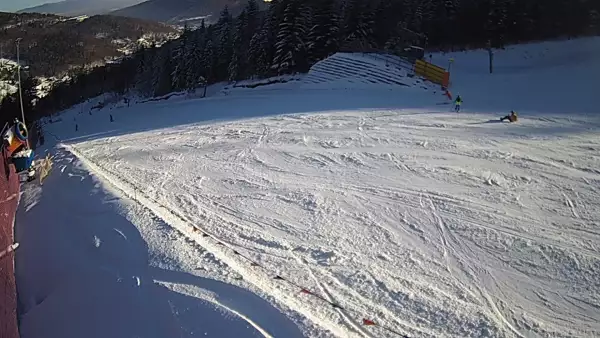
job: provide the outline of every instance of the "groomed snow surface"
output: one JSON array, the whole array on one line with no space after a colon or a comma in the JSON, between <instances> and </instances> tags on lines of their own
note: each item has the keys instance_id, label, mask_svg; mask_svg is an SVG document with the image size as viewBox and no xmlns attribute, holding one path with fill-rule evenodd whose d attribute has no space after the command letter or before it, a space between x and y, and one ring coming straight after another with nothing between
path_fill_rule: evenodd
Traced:
<instances>
[{"instance_id":1,"label":"groomed snow surface","mask_svg":"<svg viewBox=\"0 0 600 338\"><path fill-rule=\"evenodd\" d=\"M47 139L57 138L55 169L42 188L32 185L26 186L17 221L17 261L22 337L244 337L249 336L300 337L592 337L600 335L600 115L596 115L599 102L591 93L599 73L600 38L513 47L496 55L499 66L494 76L487 74L487 55L477 52L435 56L436 61L454 57L453 92L463 95L465 112L456 114L436 87L376 85L354 88L336 77L325 90L326 77L315 87L314 78L253 88L227 88L206 99L174 99L86 113L94 101L62 113L61 121L46 125ZM498 122L513 108L521 119L515 124ZM363 319L373 320L376 325L364 326ZM569 63L569 55L581 56Z\"/></svg>"}]
</instances>

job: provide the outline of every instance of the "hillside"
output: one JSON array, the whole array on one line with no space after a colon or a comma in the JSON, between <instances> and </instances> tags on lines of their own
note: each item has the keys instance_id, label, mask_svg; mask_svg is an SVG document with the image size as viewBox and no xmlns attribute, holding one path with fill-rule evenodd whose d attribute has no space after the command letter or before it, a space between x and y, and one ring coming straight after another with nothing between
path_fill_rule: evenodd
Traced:
<instances>
[{"instance_id":1,"label":"hillside","mask_svg":"<svg viewBox=\"0 0 600 338\"><path fill-rule=\"evenodd\" d=\"M68 70L73 67L79 67L92 64L101 64L129 53L136 48L141 38L147 41L159 41L178 36L176 30L163 24L137 19L108 16L101 16L70 18L55 15L28 13L19 14L11 13L0 13L0 43L3 47L3 57L16 60L16 48L13 42L18 38L22 38L21 47L21 58L25 64L29 65L31 74L35 76L53 76Z\"/></svg>"},{"instance_id":2,"label":"hillside","mask_svg":"<svg viewBox=\"0 0 600 338\"><path fill-rule=\"evenodd\" d=\"M179 24L196 20L205 19L207 23L212 23L217 21L220 12L226 5L234 16L239 14L247 2L236 0L208 0L204 1L186 0L150 0L142 3L112 12L111 14L116 15L165 22L173 24Z\"/></svg>"},{"instance_id":3,"label":"hillside","mask_svg":"<svg viewBox=\"0 0 600 338\"><path fill-rule=\"evenodd\" d=\"M137 4L143 0L104 0L100 1L90 0L68 0L54 3L48 3L33 7L23 9L18 11L18 13L42 13L55 14L67 16L92 15L105 14L118 9Z\"/></svg>"}]
</instances>

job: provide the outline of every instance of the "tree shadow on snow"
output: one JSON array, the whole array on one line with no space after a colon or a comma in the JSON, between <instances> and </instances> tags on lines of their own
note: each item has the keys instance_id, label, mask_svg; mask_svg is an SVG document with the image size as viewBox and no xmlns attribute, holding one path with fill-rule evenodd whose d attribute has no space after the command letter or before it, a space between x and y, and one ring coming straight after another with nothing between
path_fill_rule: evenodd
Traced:
<instances>
[{"instance_id":1,"label":"tree shadow on snow","mask_svg":"<svg viewBox=\"0 0 600 338\"><path fill-rule=\"evenodd\" d=\"M120 213L121 199L105 191L95 179L76 162L74 156L62 151L56 154L53 172L45 181L43 190L34 182L23 185L23 194L16 220L16 241L21 244L15 256L19 306L18 313L21 338L36 337L64 338L77 337L183 337L210 334L220 336L251 337L261 335L242 318L228 314L217 306L202 299L172 291L154 282L154 273L162 280L205 286L214 292L227 292L219 296L242 311L259 312L257 322L268 328L266 313L272 319L271 326L278 326L280 336L292 337L299 336L299 330L292 321L281 314L272 305L249 292L233 286L190 275L149 268L148 246L135 226Z\"/></svg>"},{"instance_id":2,"label":"tree shadow on snow","mask_svg":"<svg viewBox=\"0 0 600 338\"><path fill-rule=\"evenodd\" d=\"M431 91L420 91L413 88L404 90L391 91L387 90L332 90L281 92L276 95L251 92L244 94L162 102L142 103L125 108L97 111L93 115L76 113L78 108L71 109L62 117L62 121L45 126L46 131L58 141L69 143L75 143L150 131L160 132L164 129L171 128L168 132L186 131L191 126L205 125L216 122L226 122L253 118L296 114L338 112L342 111L357 112L390 111L394 114L406 114L406 109L413 115L415 110L429 115L433 111L439 111L433 103L445 100ZM583 123L550 125L541 123L527 125L531 132L537 135L573 134L581 131L580 124L596 128L600 128L600 114L569 113L567 108L555 107L551 112L542 110L538 105L532 103L508 104L502 100L493 104L481 99L473 101L461 115L467 114L471 111L493 115L489 120L472 124L500 124L499 117L516 107L522 119L518 124L527 124L525 119L534 121L575 119ZM113 114L114 122L110 122L109 115Z\"/></svg>"},{"instance_id":3,"label":"tree shadow on snow","mask_svg":"<svg viewBox=\"0 0 600 338\"><path fill-rule=\"evenodd\" d=\"M61 122L50 124L44 128L59 137L61 141L73 143L148 131L181 127L197 124L205 124L218 121L223 122L243 119L281 115L336 111L344 111L416 109L423 108L427 103L431 103L432 97L430 92L408 89L404 91L369 90L353 91L340 91L328 90L281 93L274 95L263 95L259 94L222 96L157 103L144 103L125 108L98 111L92 115L75 113L76 123L73 119L74 108L64 115ZM109 114L114 116L115 122L110 122Z\"/></svg>"}]
</instances>

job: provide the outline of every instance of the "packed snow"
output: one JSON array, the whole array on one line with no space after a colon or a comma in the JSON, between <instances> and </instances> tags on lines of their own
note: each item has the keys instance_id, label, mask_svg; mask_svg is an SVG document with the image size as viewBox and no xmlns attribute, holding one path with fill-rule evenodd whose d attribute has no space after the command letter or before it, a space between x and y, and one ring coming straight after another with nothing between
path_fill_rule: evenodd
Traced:
<instances>
[{"instance_id":1,"label":"packed snow","mask_svg":"<svg viewBox=\"0 0 600 338\"><path fill-rule=\"evenodd\" d=\"M496 74L487 74L487 56L484 52L454 53L452 93L460 92L465 102L461 113L454 113L441 92L430 85L353 87L334 78L328 91L299 80L253 88L229 87L203 99L179 99L115 107L87 113L94 101L71 109L43 128L58 141L56 170L43 187L27 187L17 223L21 246L17 255L19 291L26 313L21 322L22 331L34 336L40 332L52 332L51 337L75 337L74 331L117 317L122 331L161 337L161 330L175 330L187 338L201 332L218 336L332 337L591 337L600 335L600 231L600 150L598 102L591 93L600 64L592 55L600 51L600 38L513 47L496 55ZM108 294L94 314L83 311L73 313L71 301L83 294L90 309L98 300L93 294ZM520 115L517 124L498 121L513 108ZM215 313L216 304L225 304L234 323ZM56 328L56 324L79 323L73 328ZM124 314L110 311L125 302ZM568 63L570 53L580 55L577 62ZM141 318L152 318L150 326L141 325ZM439 62L450 56L439 54L433 60ZM377 325L363 325L366 318ZM211 321L200 321L207 313Z\"/></svg>"}]
</instances>

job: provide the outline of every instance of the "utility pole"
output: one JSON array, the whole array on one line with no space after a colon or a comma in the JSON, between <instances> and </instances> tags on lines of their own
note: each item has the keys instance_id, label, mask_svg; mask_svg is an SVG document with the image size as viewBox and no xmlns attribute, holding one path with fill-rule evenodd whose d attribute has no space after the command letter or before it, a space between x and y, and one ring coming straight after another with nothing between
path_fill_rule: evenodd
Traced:
<instances>
[{"instance_id":1,"label":"utility pole","mask_svg":"<svg viewBox=\"0 0 600 338\"><path fill-rule=\"evenodd\" d=\"M16 39L17 57L17 68L18 76L19 90L20 104L22 116L22 122L25 123L25 119L23 103L22 95L21 76L20 54L20 44L21 38Z\"/></svg>"},{"instance_id":2,"label":"utility pole","mask_svg":"<svg viewBox=\"0 0 600 338\"><path fill-rule=\"evenodd\" d=\"M487 46L489 57L489 71L491 75L493 72L493 60L494 56L492 46L491 40L488 40Z\"/></svg>"},{"instance_id":3,"label":"utility pole","mask_svg":"<svg viewBox=\"0 0 600 338\"><path fill-rule=\"evenodd\" d=\"M19 91L20 105L22 116L22 123L26 126L24 110L22 93L21 76L20 52L20 43L22 39L23 38L19 38L16 40L17 54L17 62L18 82L19 86L18 87ZM26 143L28 148L29 148L29 142L27 137Z\"/></svg>"}]
</instances>

